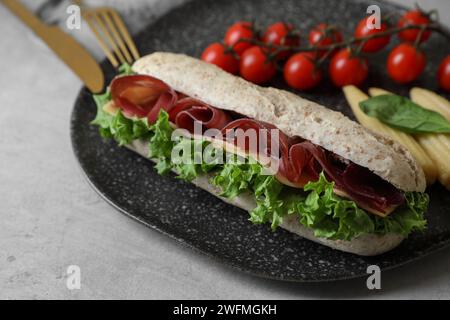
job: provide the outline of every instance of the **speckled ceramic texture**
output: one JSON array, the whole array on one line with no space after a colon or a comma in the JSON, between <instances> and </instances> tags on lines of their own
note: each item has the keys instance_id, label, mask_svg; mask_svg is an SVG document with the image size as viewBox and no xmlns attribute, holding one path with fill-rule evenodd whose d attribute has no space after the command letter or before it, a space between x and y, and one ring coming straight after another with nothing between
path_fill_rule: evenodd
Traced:
<instances>
[{"instance_id":1,"label":"speckled ceramic texture","mask_svg":"<svg viewBox=\"0 0 450 320\"><path fill-rule=\"evenodd\" d=\"M269 226L256 226L250 223L246 212L222 202L210 194L171 176L160 177L154 170L152 163L128 150L117 146L115 142L101 140L96 128L88 124L95 117L95 106L89 93L83 88L76 102L72 117L72 141L75 154L92 186L110 203L122 212L154 229L164 233L182 243L239 270L263 277L300 282L325 281L344 279L365 275L367 266L375 263L383 269L395 267L418 258L450 244L450 193L437 184L428 191L431 196L431 206L427 216L430 225L426 232L414 234L393 251L377 257L367 258L340 252L304 239L281 229L271 233ZM181 52L197 57L208 43L220 40L227 26L240 19L254 19L264 26L279 20L291 21L302 30L307 30L320 21L340 24L348 35L360 17L364 16L368 2L317 0L313 1L287 0L212 0L192 2L169 13L136 37L136 41L141 53L146 54L158 50ZM326 83L311 93L301 95L352 116L341 92ZM429 62L425 74L417 85L435 89L434 77L437 62L448 52L448 44L435 35L427 46L434 48L429 51ZM386 52L371 58L372 67L369 85L381 86L399 93L407 93L407 88L394 85L385 75L384 64ZM383 12L400 10L394 6L379 3ZM113 71L107 63L102 63L109 80L113 75ZM283 88L282 82L278 78L272 85Z\"/></svg>"}]
</instances>

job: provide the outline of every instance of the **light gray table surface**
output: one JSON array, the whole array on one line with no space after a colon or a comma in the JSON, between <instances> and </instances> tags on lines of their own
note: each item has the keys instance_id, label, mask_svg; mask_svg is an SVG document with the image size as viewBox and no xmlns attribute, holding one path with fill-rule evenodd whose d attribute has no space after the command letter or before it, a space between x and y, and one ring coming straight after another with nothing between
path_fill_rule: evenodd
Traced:
<instances>
[{"instance_id":1,"label":"light gray table surface","mask_svg":"<svg viewBox=\"0 0 450 320\"><path fill-rule=\"evenodd\" d=\"M283 283L249 276L219 264L128 218L116 211L96 194L87 183L72 153L69 131L70 113L81 84L51 52L32 35L30 31L0 5L1 36L0 41L0 281L0 299L140 299L144 298L155 299L228 299L233 298L254 299L369 298L404 298L408 299L429 298L450 298L450 249L446 249L403 267L382 273L382 290L370 291L366 288L366 278L334 283L310 284ZM69 290L66 285L66 270L69 265L78 265L81 269L81 290ZM440 0L426 2L426 7L439 7L448 15L449 1Z\"/></svg>"}]
</instances>

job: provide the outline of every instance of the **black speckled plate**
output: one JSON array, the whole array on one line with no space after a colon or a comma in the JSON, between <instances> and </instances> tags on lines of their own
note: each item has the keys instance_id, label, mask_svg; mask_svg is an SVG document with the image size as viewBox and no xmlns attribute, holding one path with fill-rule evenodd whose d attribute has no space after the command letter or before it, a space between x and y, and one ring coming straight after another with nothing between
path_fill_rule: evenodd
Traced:
<instances>
[{"instance_id":1,"label":"black speckled plate","mask_svg":"<svg viewBox=\"0 0 450 320\"><path fill-rule=\"evenodd\" d=\"M450 193L437 184L428 191L431 196L431 207L427 217L429 221L428 231L413 235L392 252L376 257L366 258L340 252L304 239L281 229L272 233L267 226L256 226L247 221L247 213L224 203L213 196L189 184L176 179L172 176L162 177L155 173L151 162L109 141L102 141L96 128L88 124L95 116L95 106L87 89L82 89L74 107L71 129L73 147L78 160L92 186L111 204L125 214L187 245L242 271L264 277L283 280L306 282L345 279L365 275L368 264L376 264L385 269L401 265L444 247L450 243ZM186 53L197 57L208 43L221 39L227 26L240 19L254 19L264 26L278 20L290 21L303 30L308 30L316 23L324 21L341 25L348 34L352 31L357 20L364 16L367 5L375 2L317 0L313 1L289 0L208 0L192 2L172 11L138 35L136 41L141 53L146 54L158 50ZM429 51L429 64L418 85L434 89L436 64L448 51L448 44L434 35L426 46L434 48ZM304 96L352 116L340 91L327 84ZM377 85L396 92L406 94L408 88L396 86L385 76L384 62L386 51L373 58L369 85ZM400 8L378 2L383 12L392 11L400 12ZM104 62L103 67L110 80L114 71ZM271 85L284 87L279 78Z\"/></svg>"}]
</instances>

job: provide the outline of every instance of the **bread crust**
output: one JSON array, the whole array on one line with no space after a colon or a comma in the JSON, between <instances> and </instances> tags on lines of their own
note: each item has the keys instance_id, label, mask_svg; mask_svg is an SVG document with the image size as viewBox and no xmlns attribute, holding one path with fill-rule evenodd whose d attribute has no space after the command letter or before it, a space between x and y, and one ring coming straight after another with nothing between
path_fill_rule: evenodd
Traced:
<instances>
[{"instance_id":1,"label":"bread crust","mask_svg":"<svg viewBox=\"0 0 450 320\"><path fill-rule=\"evenodd\" d=\"M152 76L165 82L176 90L218 108L239 113L250 118L271 123L290 136L299 136L355 163L367 168L399 189L405 191L416 191L423 192L426 187L425 177L423 171L406 148L389 138L373 133L345 116L339 112L333 111L313 102L286 91L273 88L266 88L255 85L228 73L215 66L185 55L163 52L156 52L140 59L134 63L133 70L138 73Z\"/></svg>"},{"instance_id":2,"label":"bread crust","mask_svg":"<svg viewBox=\"0 0 450 320\"><path fill-rule=\"evenodd\" d=\"M280 227L307 239L315 242L338 250L363 256L373 256L381 254L391 250L399 245L403 241L405 237L401 235L395 234L378 235L374 234L365 234L357 237L350 241L338 240L330 240L323 238L316 237L312 230L300 224L294 215L283 218ZM255 200L253 195L245 193L231 199L220 196L220 189L210 184L209 181L211 177L207 175L196 177L192 182L196 186L203 189L217 197L223 201L238 207L249 212L253 210L256 206ZM126 147L148 159L148 147L148 143L140 140L135 140ZM149 159L156 163L157 159Z\"/></svg>"}]
</instances>

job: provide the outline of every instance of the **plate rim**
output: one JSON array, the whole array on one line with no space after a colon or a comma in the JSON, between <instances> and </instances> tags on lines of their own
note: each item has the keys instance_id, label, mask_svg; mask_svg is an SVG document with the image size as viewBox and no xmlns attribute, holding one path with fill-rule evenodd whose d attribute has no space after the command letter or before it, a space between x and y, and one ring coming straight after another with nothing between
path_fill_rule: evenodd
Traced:
<instances>
[{"instance_id":1,"label":"plate rim","mask_svg":"<svg viewBox=\"0 0 450 320\"><path fill-rule=\"evenodd\" d=\"M183 239L163 230L157 226L141 219L122 208L111 199L103 192L99 188L89 175L84 166L77 147L75 135L75 128L77 108L79 102L87 94L92 94L85 86L81 86L75 99L70 115L70 131L71 149L77 161L77 165L88 184L101 198L117 211L131 219L140 223L146 227L154 230L168 237L178 245L191 249L197 254L205 256L219 266L225 266L231 270L236 270L250 276L266 280L273 280L292 283L331 283L341 281L358 279L367 276L364 273L324 279L305 279L299 278L274 276L267 273L247 269L242 267L230 260L221 258L190 243ZM426 252L415 256L406 260L383 268L382 271L387 271L401 267L405 265L427 257L440 251L450 247L450 239L432 244ZM144 27L136 34L132 36L134 40L140 38L147 33L149 28L174 10L181 10L186 6L201 2L201 0L193 0L171 9ZM383 0L376 0L381 3L384 3L399 10L407 10L408 8L400 4L387 2ZM106 57L99 63L104 72L109 63ZM367 2L367 0L345 0L352 2ZM106 89L107 83L102 92ZM449 29L445 25L444 29ZM145 161L150 161L146 157ZM217 201L222 201L218 198Z\"/></svg>"}]
</instances>

